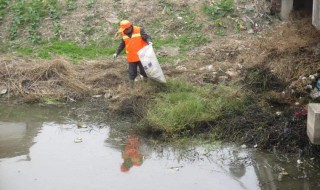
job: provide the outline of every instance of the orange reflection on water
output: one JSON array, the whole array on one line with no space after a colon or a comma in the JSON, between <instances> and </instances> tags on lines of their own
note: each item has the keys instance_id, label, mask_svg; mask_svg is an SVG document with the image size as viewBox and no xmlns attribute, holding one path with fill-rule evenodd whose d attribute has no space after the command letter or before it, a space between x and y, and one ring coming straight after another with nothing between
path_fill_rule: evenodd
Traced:
<instances>
[{"instance_id":1,"label":"orange reflection on water","mask_svg":"<svg viewBox=\"0 0 320 190\"><path fill-rule=\"evenodd\" d=\"M120 168L122 172L128 172L132 166L138 166L142 165L143 159L143 157L140 153L140 149L139 151L140 145L139 138L135 135L129 135L126 141L126 143L124 151L122 153L123 162Z\"/></svg>"}]
</instances>

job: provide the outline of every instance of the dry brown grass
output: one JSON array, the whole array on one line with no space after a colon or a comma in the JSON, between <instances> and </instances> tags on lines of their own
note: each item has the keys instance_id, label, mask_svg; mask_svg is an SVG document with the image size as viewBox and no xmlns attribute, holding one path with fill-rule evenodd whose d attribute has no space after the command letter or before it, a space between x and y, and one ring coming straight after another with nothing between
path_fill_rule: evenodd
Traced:
<instances>
[{"instance_id":1,"label":"dry brown grass","mask_svg":"<svg viewBox=\"0 0 320 190\"><path fill-rule=\"evenodd\" d=\"M25 102L36 102L48 100L59 100L64 102L81 100L87 98L97 95L103 100L108 108L114 112L125 114L134 114L141 115L147 103L149 98L157 92L157 84L151 81L145 82L141 80L137 81L133 90L129 88L128 83L127 64L119 62L85 61L76 65L65 59L61 58L49 61L31 60L22 59L14 57L8 57L0 59L0 86L4 86L8 88L7 96L18 99Z\"/></svg>"},{"instance_id":2,"label":"dry brown grass","mask_svg":"<svg viewBox=\"0 0 320 190\"><path fill-rule=\"evenodd\" d=\"M90 65L86 65L81 64L75 65L64 59L55 59L50 61L30 60L26 60L9 57L0 59L0 77L3 85L8 86L10 96L22 97L27 100L32 100L36 101L47 96L56 99L63 99L67 98L72 99L81 99L97 93L106 92L108 88L115 88L118 84L123 83L126 76L121 76L121 72L117 71L123 69L122 67L116 68L112 68L108 70L101 69L101 66L106 67L106 64L98 63L93 63Z\"/></svg>"},{"instance_id":3,"label":"dry brown grass","mask_svg":"<svg viewBox=\"0 0 320 190\"><path fill-rule=\"evenodd\" d=\"M73 68L72 64L65 60L58 59L56 60L42 62L38 61L23 60L19 62L4 60L0 60L1 67L0 71L1 75L1 79L6 85L10 90L10 94L14 96L21 96L28 100L36 100L45 97L51 97L60 99L68 97L73 99L74 98L79 98L88 93L90 88L78 80L75 72Z\"/></svg>"},{"instance_id":4,"label":"dry brown grass","mask_svg":"<svg viewBox=\"0 0 320 190\"><path fill-rule=\"evenodd\" d=\"M274 30L270 33L266 34L266 38L260 41L256 41L254 44L262 55L256 57L260 60L258 63L269 67L273 74L277 76L282 81L286 83L290 86L290 89L294 89L294 93L306 93L306 82L300 79L303 77L307 77L312 74L319 73L320 71L319 59L320 53L318 49L319 47L320 40L319 36L320 32L314 28L311 23L310 18L306 18L298 20L292 18L289 21L274 27Z\"/></svg>"}]
</instances>

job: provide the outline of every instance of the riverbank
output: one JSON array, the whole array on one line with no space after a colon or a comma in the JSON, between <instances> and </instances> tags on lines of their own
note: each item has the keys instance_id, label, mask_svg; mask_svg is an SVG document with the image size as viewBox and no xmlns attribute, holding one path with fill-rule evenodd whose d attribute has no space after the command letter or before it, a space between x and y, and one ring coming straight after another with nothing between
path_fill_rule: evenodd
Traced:
<instances>
[{"instance_id":1,"label":"riverbank","mask_svg":"<svg viewBox=\"0 0 320 190\"><path fill-rule=\"evenodd\" d=\"M146 108L153 107L155 98L161 93L165 93L167 89L166 85L161 85L151 81L147 83L138 80L134 90L129 90L126 77L126 65L118 61L116 63L105 61L78 62L76 65L65 59L58 59L45 61L41 60L29 60L9 57L11 58L2 58L1 63L3 81L8 91L0 97L2 102L13 101L19 104L23 103L40 104L44 105L64 103L69 104L76 104L83 101L94 102L94 105L117 114L134 116L138 122L137 131L146 133L160 140L170 141L196 135L209 140L217 140L225 142L237 142L249 147L282 152L302 152L307 156L315 156L319 150L318 146L310 144L306 132L306 103L307 97L302 98L291 95L283 96L283 91L287 90L286 84L282 86L274 81L275 77L265 65L241 70L238 78L226 78L220 77L221 83L227 86L237 85L242 87L233 90L231 94L219 94L219 96L228 96L237 99L243 91L251 91L246 94L246 101L242 105L241 111L231 112L227 110L220 116L213 119L207 119L201 122L193 123L180 130L169 133L152 125L145 118L149 110ZM164 67L164 72L169 81L183 78L191 84L200 87L213 79L208 79L208 74L213 71L198 71L202 68L181 71L175 67ZM190 79L190 75L196 76Z\"/></svg>"},{"instance_id":2,"label":"riverbank","mask_svg":"<svg viewBox=\"0 0 320 190\"><path fill-rule=\"evenodd\" d=\"M306 133L306 107L309 102L319 102L318 98L311 95L316 83L320 69L319 62L319 32L311 24L310 15L298 11L287 21L281 21L267 9L268 2L260 2L256 4L250 1L239 2L233 5L231 1L220 1L226 4L210 3L196 6L198 2L194 1L187 3L183 1L145 1L133 11L137 14L119 11L130 6L134 2L109 2L112 6L102 6L103 1L97 1L92 4L94 8L79 0L78 8L70 9L71 4L63 5L58 9L64 13L48 19L39 26L43 39L51 40L42 40L34 33L27 34L22 24L15 34L20 34L11 39L10 20L21 18L9 11L6 15L8 22L2 21L0 71L1 101L13 101L17 103L56 104L62 103L73 104L83 101L94 101L115 114L133 115L138 122L137 129L152 135L159 139L169 140L196 135L212 140L231 141L251 147L284 152L301 152L305 155L312 156L317 154L319 147L309 143ZM111 57L120 39L114 37L119 19L123 19L123 13L137 24L144 24L152 37L155 50L164 73L169 82L165 86L152 81L145 83L140 80L136 82L134 90L129 90L128 85L126 60L122 55L113 62ZM66 26L62 33L50 33L56 28L44 27L52 22ZM151 10L163 16L160 21L158 17L147 17L143 6L149 6ZM28 42L28 36L41 41ZM177 113L172 123L169 116L173 115ZM79 28L79 34L69 28ZM83 24L78 26L76 20ZM224 9L216 9L220 5Z\"/></svg>"}]
</instances>

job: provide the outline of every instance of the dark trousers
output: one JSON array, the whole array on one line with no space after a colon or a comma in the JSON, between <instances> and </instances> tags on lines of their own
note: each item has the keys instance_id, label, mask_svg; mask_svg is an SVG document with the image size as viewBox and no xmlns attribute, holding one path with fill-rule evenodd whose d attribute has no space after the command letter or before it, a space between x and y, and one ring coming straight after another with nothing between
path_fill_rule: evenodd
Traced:
<instances>
[{"instance_id":1,"label":"dark trousers","mask_svg":"<svg viewBox=\"0 0 320 190\"><path fill-rule=\"evenodd\" d=\"M140 74L145 78L147 78L147 75L140 61L136 62L130 62L128 63L129 69L128 67L129 75L129 79L131 80L135 80L135 79L137 76L137 69L139 66Z\"/></svg>"}]
</instances>

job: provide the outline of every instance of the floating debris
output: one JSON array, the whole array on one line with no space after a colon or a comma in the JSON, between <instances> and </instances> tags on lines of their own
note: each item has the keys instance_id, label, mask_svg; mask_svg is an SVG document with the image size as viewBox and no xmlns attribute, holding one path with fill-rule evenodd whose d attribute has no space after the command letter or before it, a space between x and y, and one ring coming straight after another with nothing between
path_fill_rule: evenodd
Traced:
<instances>
[{"instance_id":1,"label":"floating debris","mask_svg":"<svg viewBox=\"0 0 320 190\"><path fill-rule=\"evenodd\" d=\"M87 128L88 126L84 123L77 123L77 127L80 128Z\"/></svg>"},{"instance_id":2,"label":"floating debris","mask_svg":"<svg viewBox=\"0 0 320 190\"><path fill-rule=\"evenodd\" d=\"M180 169L184 167L182 166L174 166L176 167L172 167L168 168L169 171L173 171L176 172L180 170Z\"/></svg>"},{"instance_id":3,"label":"floating debris","mask_svg":"<svg viewBox=\"0 0 320 190\"><path fill-rule=\"evenodd\" d=\"M77 137L74 141L76 143L81 143L83 141L81 137Z\"/></svg>"},{"instance_id":4,"label":"floating debris","mask_svg":"<svg viewBox=\"0 0 320 190\"><path fill-rule=\"evenodd\" d=\"M278 181L282 181L283 180L283 176L285 176L289 174L285 171L283 171L279 173L278 176Z\"/></svg>"},{"instance_id":5,"label":"floating debris","mask_svg":"<svg viewBox=\"0 0 320 190\"><path fill-rule=\"evenodd\" d=\"M240 146L242 147L241 148L245 149L246 148L248 147L244 144Z\"/></svg>"}]
</instances>

